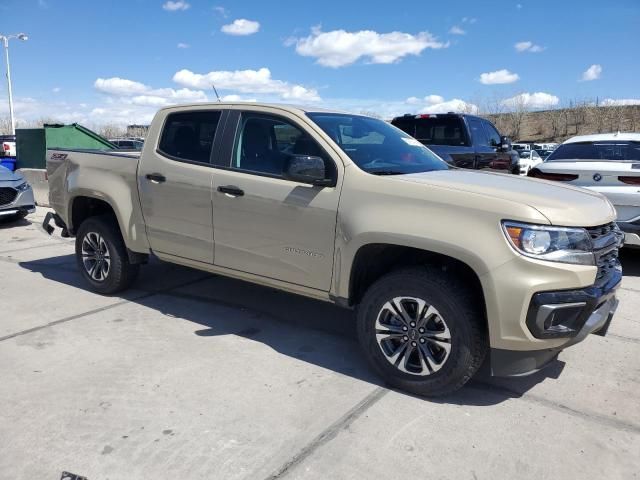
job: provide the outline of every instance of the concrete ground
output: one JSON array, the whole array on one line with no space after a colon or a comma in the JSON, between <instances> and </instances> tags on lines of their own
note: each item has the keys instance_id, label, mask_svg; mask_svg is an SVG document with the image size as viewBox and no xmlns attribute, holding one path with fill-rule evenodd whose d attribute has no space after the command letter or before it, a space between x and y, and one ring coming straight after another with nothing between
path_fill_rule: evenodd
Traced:
<instances>
[{"instance_id":1,"label":"concrete ground","mask_svg":"<svg viewBox=\"0 0 640 480\"><path fill-rule=\"evenodd\" d=\"M133 289L120 296L102 297L87 291L75 267L72 241L46 235L39 226L45 211L41 209L27 221L0 227L0 479L59 479L63 471L97 479L378 479L501 479L586 478L631 479L640 477L640 252L624 253L625 277L619 293L621 305L607 337L594 336L562 353L559 360L540 374L518 379L491 379L484 373L454 396L430 401L385 388L367 368L355 342L355 329L349 313L322 303L156 261L144 268Z\"/></svg>"}]
</instances>

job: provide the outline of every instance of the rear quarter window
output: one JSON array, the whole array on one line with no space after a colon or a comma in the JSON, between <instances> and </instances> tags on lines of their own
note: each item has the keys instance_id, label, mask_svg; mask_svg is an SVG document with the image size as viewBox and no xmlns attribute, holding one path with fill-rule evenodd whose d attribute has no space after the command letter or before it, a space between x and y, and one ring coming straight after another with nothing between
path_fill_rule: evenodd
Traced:
<instances>
[{"instance_id":1,"label":"rear quarter window","mask_svg":"<svg viewBox=\"0 0 640 480\"><path fill-rule=\"evenodd\" d=\"M180 112L171 114L167 116L161 135L158 150L162 153L174 159L204 163L209 163L211 151L222 111L197 111L195 112Z\"/></svg>"}]
</instances>

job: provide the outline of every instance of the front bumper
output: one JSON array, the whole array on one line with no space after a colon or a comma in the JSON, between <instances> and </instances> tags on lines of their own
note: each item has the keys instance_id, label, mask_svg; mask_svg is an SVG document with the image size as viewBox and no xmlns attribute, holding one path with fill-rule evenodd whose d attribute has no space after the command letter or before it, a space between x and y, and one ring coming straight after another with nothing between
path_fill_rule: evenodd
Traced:
<instances>
[{"instance_id":1,"label":"front bumper","mask_svg":"<svg viewBox=\"0 0 640 480\"><path fill-rule=\"evenodd\" d=\"M25 190L19 192L16 198L9 204L0 205L0 217L15 215L21 213L35 213L35 201L32 188L30 187Z\"/></svg>"},{"instance_id":2,"label":"front bumper","mask_svg":"<svg viewBox=\"0 0 640 480\"><path fill-rule=\"evenodd\" d=\"M618 301L615 294L621 279L621 274L610 277L605 284L584 289L569 291L543 292L533 295L527 316L527 327L536 338L563 338L568 341L559 346L542 350L526 351L507 350L495 348L491 348L491 373L496 376L519 376L531 374L539 370L555 359L561 351L582 341L590 334L605 336L618 305Z\"/></svg>"}]
</instances>

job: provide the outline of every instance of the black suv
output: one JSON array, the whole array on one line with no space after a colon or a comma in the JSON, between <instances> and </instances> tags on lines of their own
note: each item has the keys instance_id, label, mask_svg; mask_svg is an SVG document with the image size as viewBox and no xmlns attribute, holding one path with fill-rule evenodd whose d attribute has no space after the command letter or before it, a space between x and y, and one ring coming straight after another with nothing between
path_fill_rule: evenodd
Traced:
<instances>
[{"instance_id":1,"label":"black suv","mask_svg":"<svg viewBox=\"0 0 640 480\"><path fill-rule=\"evenodd\" d=\"M477 116L464 114L450 113L443 114L420 114L416 115L408 114L393 119L391 123L418 140L450 164L458 167L472 169L485 169L515 174L519 174L518 153L512 150L510 140L500 134L494 125L486 119Z\"/></svg>"}]
</instances>

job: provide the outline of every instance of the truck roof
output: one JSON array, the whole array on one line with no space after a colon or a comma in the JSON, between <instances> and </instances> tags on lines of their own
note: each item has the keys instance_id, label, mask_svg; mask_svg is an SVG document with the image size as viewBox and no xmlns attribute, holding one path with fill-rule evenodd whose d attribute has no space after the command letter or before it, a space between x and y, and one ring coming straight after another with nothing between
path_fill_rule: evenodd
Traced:
<instances>
[{"instance_id":1,"label":"truck roof","mask_svg":"<svg viewBox=\"0 0 640 480\"><path fill-rule=\"evenodd\" d=\"M412 114L408 113L400 116L394 117L393 120L412 119L428 118L447 117L455 117L462 118L460 117L478 118L482 118L477 115L466 113L449 112L443 113L436 113L422 112L424 113Z\"/></svg>"},{"instance_id":2,"label":"truck roof","mask_svg":"<svg viewBox=\"0 0 640 480\"><path fill-rule=\"evenodd\" d=\"M616 133L596 134L575 136L568 139L564 142L565 144L572 143L586 142L607 141L614 141L618 140L625 141L640 141L640 133L628 133L618 132Z\"/></svg>"},{"instance_id":3,"label":"truck roof","mask_svg":"<svg viewBox=\"0 0 640 480\"><path fill-rule=\"evenodd\" d=\"M315 112L338 113L349 113L336 109L330 109L313 106L305 106L289 104L277 103L247 102L198 102L200 103L182 104L169 106L159 109L159 111L174 110L178 110L185 107L195 107L210 108L215 107L219 108L239 106L260 107L264 107L275 108L287 111L301 113Z\"/></svg>"}]
</instances>

